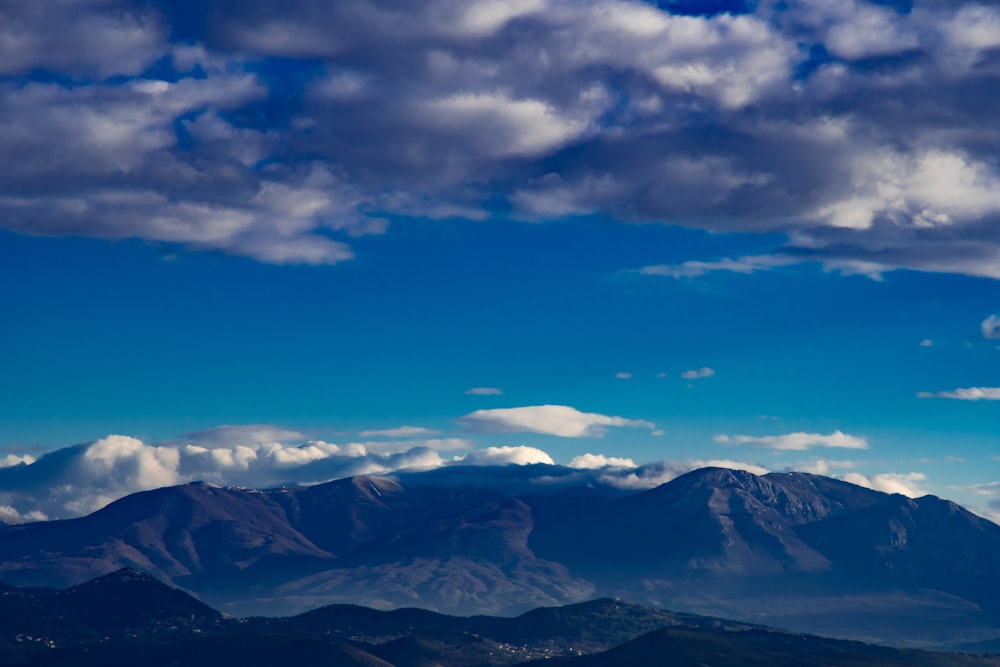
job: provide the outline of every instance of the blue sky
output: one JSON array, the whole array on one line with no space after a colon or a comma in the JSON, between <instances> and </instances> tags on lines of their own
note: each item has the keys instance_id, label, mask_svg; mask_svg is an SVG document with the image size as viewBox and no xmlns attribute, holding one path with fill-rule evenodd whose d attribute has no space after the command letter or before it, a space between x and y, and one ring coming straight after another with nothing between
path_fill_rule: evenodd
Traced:
<instances>
[{"instance_id":1,"label":"blue sky","mask_svg":"<svg viewBox=\"0 0 1000 667\"><path fill-rule=\"evenodd\" d=\"M1000 310L1000 135L993 122L1000 99L1000 10L977 3L768 2L716 4L546 1L430 2L418 9L383 0L335 4L298 0L273 13L262 4L164 2L76 2L55 18L30 5L8 8L0 81L0 108L9 121L0 132L0 465L0 515L24 518L80 514L128 491L203 477L234 485L315 481L328 475L442 465L460 459L572 462L585 453L621 459L616 473L655 481L704 463L829 474L884 490L950 497L993 517L1000 506L997 418L1000 327L988 319ZM72 489L56 504L29 490L58 482Z\"/></svg>"}]
</instances>

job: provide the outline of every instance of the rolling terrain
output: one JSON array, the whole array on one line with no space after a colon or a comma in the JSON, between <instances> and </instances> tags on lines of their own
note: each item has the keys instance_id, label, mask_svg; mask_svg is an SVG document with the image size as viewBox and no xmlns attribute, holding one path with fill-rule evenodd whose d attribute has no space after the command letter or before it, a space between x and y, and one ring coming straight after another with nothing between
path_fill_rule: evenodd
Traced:
<instances>
[{"instance_id":1,"label":"rolling terrain","mask_svg":"<svg viewBox=\"0 0 1000 667\"><path fill-rule=\"evenodd\" d=\"M517 614L536 607L569 604L601 596L819 634L911 646L953 646L1000 637L1000 576L992 566L1000 557L1000 527L933 495L915 499L881 493L829 478L801 473L754 474L718 468L696 470L648 491L628 491L599 483L596 476L551 465L489 468L449 468L388 478L360 476L314 486L258 490L224 488L198 483L134 494L80 519L0 526L0 581L19 586L67 587L128 566L195 593L204 601L233 615L291 614L328 604L358 604L376 608L419 607L452 614Z\"/></svg>"},{"instance_id":2,"label":"rolling terrain","mask_svg":"<svg viewBox=\"0 0 1000 667\"><path fill-rule=\"evenodd\" d=\"M539 608L516 617L455 617L418 609L383 611L351 605L326 606L301 615L284 618L226 618L185 594L135 570L122 570L67 590L5 588L0 596L0 665L107 667L141 664L153 667L180 665L215 665L226 662L252 666L278 664L389 667L503 667L526 664L605 665L660 665L666 655L675 665L822 665L960 667L1000 665L1000 656L976 656L897 649L785 632L761 626L667 611L604 598L562 607Z\"/></svg>"}]
</instances>

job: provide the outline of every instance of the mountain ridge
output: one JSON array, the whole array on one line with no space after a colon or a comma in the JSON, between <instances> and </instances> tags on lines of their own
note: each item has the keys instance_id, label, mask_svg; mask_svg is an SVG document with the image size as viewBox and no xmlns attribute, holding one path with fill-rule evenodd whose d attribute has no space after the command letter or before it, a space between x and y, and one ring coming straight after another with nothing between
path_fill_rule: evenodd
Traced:
<instances>
[{"instance_id":1,"label":"mountain ridge","mask_svg":"<svg viewBox=\"0 0 1000 667\"><path fill-rule=\"evenodd\" d=\"M676 664L751 665L830 665L920 667L998 667L1000 656L984 657L905 650L800 634L713 617L695 616L604 598L566 606L538 608L515 617L474 616L455 617L415 608L383 611L352 605L327 606L288 618L225 618L185 593L135 570L123 569L66 590L0 587L0 619L7 619L32 601L36 617L22 619L30 630L0 622L0 665L111 667L139 664L155 667L216 665L223 660L251 667L290 662L306 667L331 664L373 667L510 667L543 664L585 665L659 665L666 654ZM95 607L67 604L68 600L79 597L114 601ZM120 608L126 594L128 609Z\"/></svg>"},{"instance_id":2,"label":"mountain ridge","mask_svg":"<svg viewBox=\"0 0 1000 667\"><path fill-rule=\"evenodd\" d=\"M22 585L68 585L124 567L139 568L234 614L291 613L330 603L355 603L383 609L418 606L450 613L516 614L534 607L573 603L603 594L692 612L722 615L804 631L829 627L840 636L934 645L966 632L968 641L985 640L1000 623L1000 577L989 568L1000 555L1000 527L932 495L913 500L806 473L755 474L720 468L694 470L650 490L628 491L595 484L577 471L545 465L536 468L489 468L346 478L313 486L257 490L190 484L134 494L80 519L0 527L0 581ZM913 633L889 622L890 618L910 619Z\"/></svg>"}]
</instances>

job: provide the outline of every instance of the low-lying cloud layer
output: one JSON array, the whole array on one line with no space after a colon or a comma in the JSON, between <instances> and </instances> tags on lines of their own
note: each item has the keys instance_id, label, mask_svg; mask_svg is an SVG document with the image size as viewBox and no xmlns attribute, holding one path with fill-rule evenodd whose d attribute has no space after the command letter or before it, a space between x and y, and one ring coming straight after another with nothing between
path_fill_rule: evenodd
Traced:
<instances>
[{"instance_id":1,"label":"low-lying cloud layer","mask_svg":"<svg viewBox=\"0 0 1000 667\"><path fill-rule=\"evenodd\" d=\"M427 438L419 441L410 437L433 431L419 427L403 427L372 432L409 438L336 444L320 440L307 440L302 432L266 425L222 426L190 434L181 439L149 443L131 436L111 435L94 442L58 449L36 459L10 457L0 469L0 521L12 522L74 517L89 513L133 492L201 480L219 485L264 488L293 484L313 484L359 474L388 474L435 469L446 466L555 465L554 457L540 448L524 445L482 446L473 441L457 438ZM539 483L560 479L564 483L578 481L634 490L653 488L697 467L717 467L744 470L761 475L771 471L759 463L729 459L669 460L639 465L631 458L588 452L571 458L566 469L573 472L555 477L540 471ZM927 480L922 473L861 475L850 462L815 462L791 468L828 474L836 470L850 470L839 478L877 490L914 496L925 494L921 484ZM284 436L285 442L268 438L275 435Z\"/></svg>"},{"instance_id":2,"label":"low-lying cloud layer","mask_svg":"<svg viewBox=\"0 0 1000 667\"><path fill-rule=\"evenodd\" d=\"M454 438L335 444L319 440L302 441L302 433L266 425L220 426L176 440L148 443L131 436L111 435L91 443L62 448L35 459L11 457L0 470L0 521L10 522L72 517L89 513L133 492L202 480L219 485L264 488L293 484L313 484L353 475L427 470L445 466L554 465L554 460L545 450L523 445L478 447L471 441ZM672 464L649 473L629 459L587 453L572 460L570 466L611 484L636 488L655 485L695 466L686 464ZM269 440L264 436L278 434L292 438L292 444ZM417 429L409 427L384 431L409 436ZM443 459L441 452L459 449L466 452Z\"/></svg>"},{"instance_id":3,"label":"low-lying cloud layer","mask_svg":"<svg viewBox=\"0 0 1000 667\"><path fill-rule=\"evenodd\" d=\"M1000 131L994 121L1000 78L1000 7L981 1L760 0L744 13L673 14L670 4L619 0L545 0L399 3L395 0L240 2L238 12L224 2L77 0L48 11L38 2L5 2L0 12L0 226L19 233L141 239L242 255L273 263L335 263L353 258L352 237L386 232L388 216L484 219L503 209L516 219L539 220L594 213L634 222L669 222L720 232L781 231L788 241L768 254L738 258L698 257L644 271L681 277L717 270L750 273L812 260L834 270L875 276L898 267L1000 278Z\"/></svg>"},{"instance_id":4,"label":"low-lying cloud layer","mask_svg":"<svg viewBox=\"0 0 1000 667\"><path fill-rule=\"evenodd\" d=\"M864 475L854 472L845 474L840 478L845 481L886 493L895 493L910 497L920 497L928 493L921 485L927 480L926 475L917 472L905 473L882 473L871 475Z\"/></svg>"},{"instance_id":5,"label":"low-lying cloud layer","mask_svg":"<svg viewBox=\"0 0 1000 667\"><path fill-rule=\"evenodd\" d=\"M378 474L404 469L426 469L440 466L443 462L437 451L426 445L409 446L406 442L395 451L376 454L360 443L340 445L320 441L292 444L277 442L231 441L228 435L215 443L184 441L150 444L130 436L110 435L92 443L60 449L41 457L35 462L0 469L0 505L5 505L26 516L31 513L57 518L86 514L130 493L199 480L224 485L259 487L315 483L355 474Z\"/></svg>"}]
</instances>

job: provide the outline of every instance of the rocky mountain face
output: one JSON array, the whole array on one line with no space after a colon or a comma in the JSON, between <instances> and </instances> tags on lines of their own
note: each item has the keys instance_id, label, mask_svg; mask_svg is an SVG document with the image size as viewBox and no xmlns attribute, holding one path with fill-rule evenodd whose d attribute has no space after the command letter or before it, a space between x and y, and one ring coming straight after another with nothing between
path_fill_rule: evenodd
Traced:
<instances>
[{"instance_id":1,"label":"rocky mountain face","mask_svg":"<svg viewBox=\"0 0 1000 667\"><path fill-rule=\"evenodd\" d=\"M605 595L692 612L725 616L812 632L919 645L985 640L1000 635L1000 576L990 567L1000 560L1000 526L979 518L952 503L930 496L918 499L880 493L821 476L796 473L756 475L713 467L694 471L652 490L627 492L555 466L451 468L387 478L361 476L314 486L266 490L228 489L195 483L132 495L84 518L0 527L0 580L15 585L68 586L130 566L195 593L232 614L291 613L329 603L355 603L381 608L411 606L455 613L516 613L532 607L570 603Z\"/></svg>"}]
</instances>

